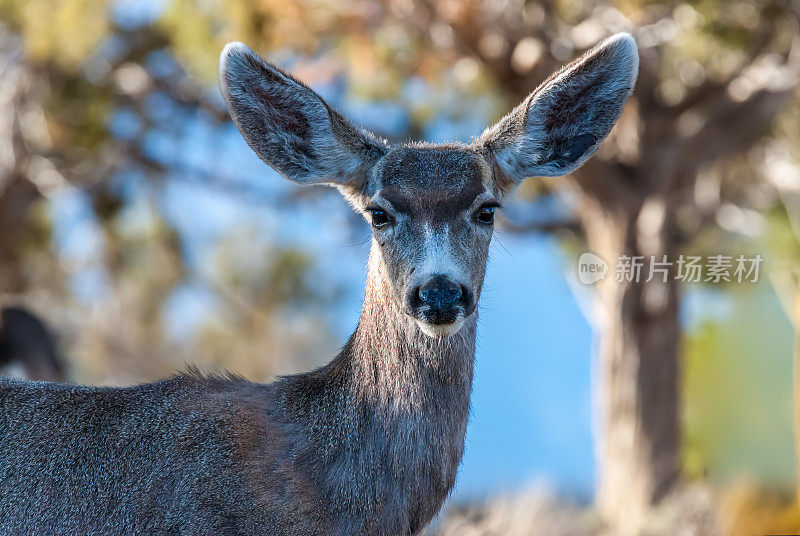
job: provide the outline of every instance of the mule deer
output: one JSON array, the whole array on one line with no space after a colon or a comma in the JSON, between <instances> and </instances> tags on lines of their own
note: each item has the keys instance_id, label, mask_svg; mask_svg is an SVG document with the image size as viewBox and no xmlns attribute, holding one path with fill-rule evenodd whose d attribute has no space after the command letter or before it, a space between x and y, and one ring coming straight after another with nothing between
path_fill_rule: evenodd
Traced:
<instances>
[{"instance_id":1,"label":"mule deer","mask_svg":"<svg viewBox=\"0 0 800 536\"><path fill-rule=\"evenodd\" d=\"M235 124L257 155L288 179L303 184L321 183L336 186L373 227L364 303L358 326L337 357L320 369L261 386L235 377L206 377L190 374L131 388L97 388L7 380L0 382L0 530L3 534L380 535L418 535L437 512L453 486L463 450L472 380L478 298L481 292L496 207L527 176L560 176L581 166L610 131L631 92L638 70L637 46L628 34L617 34L544 82L523 103L469 144L391 144L351 124L310 89L239 43L228 44L221 56L220 84Z\"/></svg>"}]
</instances>

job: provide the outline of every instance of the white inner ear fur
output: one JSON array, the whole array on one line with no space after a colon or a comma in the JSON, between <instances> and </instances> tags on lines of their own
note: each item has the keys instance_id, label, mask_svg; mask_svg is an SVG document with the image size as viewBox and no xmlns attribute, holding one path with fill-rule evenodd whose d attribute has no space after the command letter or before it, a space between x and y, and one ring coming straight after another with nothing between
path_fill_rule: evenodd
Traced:
<instances>
[{"instance_id":1,"label":"white inner ear fur","mask_svg":"<svg viewBox=\"0 0 800 536\"><path fill-rule=\"evenodd\" d=\"M262 59L245 45L239 42L228 43L221 55L219 76L222 92L235 123L245 139L258 156L289 180L304 184L326 184L339 185L357 183L364 169L388 149L388 142L350 123L336 112L328 107L319 95L278 68Z\"/></svg>"},{"instance_id":2,"label":"white inner ear fur","mask_svg":"<svg viewBox=\"0 0 800 536\"><path fill-rule=\"evenodd\" d=\"M528 109L528 115L525 127L526 135L519 138L513 151L524 154L528 151L536 155L536 160L540 160L543 155L535 153L535 140L543 139L548 135L543 118L544 113L548 105L547 100L551 91L566 82L585 63L581 61L571 66L550 81L538 91L530 103ZM628 98L632 90L638 75L638 56L636 44L632 37L627 33L614 35L592 49L595 53L609 46L618 46L614 58L616 64L608 67L620 70L619 64L630 64L628 72L621 70L619 78L613 83L596 88L596 94L593 98L600 99L600 93L607 94L613 94L624 90L625 94L624 100ZM537 171L538 176L559 176L564 174L565 170L558 167L548 166L542 166ZM593 154L594 148L600 144L604 138L596 139L592 148L587 149L581 158L575 162L573 169L578 167ZM594 56L591 51L588 57Z\"/></svg>"},{"instance_id":3,"label":"white inner ear fur","mask_svg":"<svg viewBox=\"0 0 800 536\"><path fill-rule=\"evenodd\" d=\"M485 144L493 144L499 140L499 145L493 154L498 166L513 180L520 181L531 176L560 176L570 172L582 165L594 152L613 126L616 120L593 123L579 120L572 124L557 125L554 129L561 136L567 134L574 139L586 133L594 140L584 148L581 155L562 168L560 159L548 160L549 145L546 141L554 134L546 128L546 116L553 105L552 98L559 88L586 82L584 76L603 68L611 73L609 78L594 87L591 95L583 98L595 100L599 103L619 103L619 111L631 93L638 74L638 50L633 37L626 33L620 33L606 39L535 91L525 101L481 135L479 141ZM611 52L603 63L594 66L593 70L586 73L579 72L586 61L607 50Z\"/></svg>"}]
</instances>

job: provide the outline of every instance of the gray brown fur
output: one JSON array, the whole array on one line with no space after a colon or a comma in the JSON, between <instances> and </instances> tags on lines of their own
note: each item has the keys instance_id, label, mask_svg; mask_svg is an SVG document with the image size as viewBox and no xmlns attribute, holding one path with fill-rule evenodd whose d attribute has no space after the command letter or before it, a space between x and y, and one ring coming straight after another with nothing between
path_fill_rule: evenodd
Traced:
<instances>
[{"instance_id":1,"label":"gray brown fur","mask_svg":"<svg viewBox=\"0 0 800 536\"><path fill-rule=\"evenodd\" d=\"M157 383L123 389L0 380L0 534L297 535L336 534L413 534L428 522L452 487L463 448L474 350L474 324L451 339L425 339L381 294L387 290L372 277L360 325L340 355L323 369L262 386L239 379L180 376Z\"/></svg>"},{"instance_id":2,"label":"gray brown fur","mask_svg":"<svg viewBox=\"0 0 800 536\"><path fill-rule=\"evenodd\" d=\"M478 302L493 228L475 217L489 203L496 203L527 174L547 174L574 169L589 156L614 123L635 79L635 46L629 36L616 36L540 88L526 102L470 145L404 145L395 147L350 124L309 89L238 43L225 48L221 65L221 85L233 118L248 142L260 157L292 181L334 184L367 219L385 211L392 223L374 228L364 303L358 326L340 354L322 369L261 385L237 378L204 378L188 374L152 384L120 389L0 380L0 534L307 535L418 535L440 508L453 486L463 451L472 379ZM426 294L419 290L435 281L456 294ZM447 306L448 316L430 312Z\"/></svg>"}]
</instances>

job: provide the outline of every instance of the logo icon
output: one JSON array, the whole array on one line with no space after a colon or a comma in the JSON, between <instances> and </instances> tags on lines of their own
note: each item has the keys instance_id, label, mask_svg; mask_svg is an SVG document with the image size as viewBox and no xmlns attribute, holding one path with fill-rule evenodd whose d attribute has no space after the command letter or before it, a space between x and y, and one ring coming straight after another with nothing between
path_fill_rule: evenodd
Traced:
<instances>
[{"instance_id":1,"label":"logo icon","mask_svg":"<svg viewBox=\"0 0 800 536\"><path fill-rule=\"evenodd\" d=\"M593 284L605 278L608 272L608 265L604 260L595 254L590 252L585 252L579 257L578 266L578 278L581 283L587 285Z\"/></svg>"}]
</instances>

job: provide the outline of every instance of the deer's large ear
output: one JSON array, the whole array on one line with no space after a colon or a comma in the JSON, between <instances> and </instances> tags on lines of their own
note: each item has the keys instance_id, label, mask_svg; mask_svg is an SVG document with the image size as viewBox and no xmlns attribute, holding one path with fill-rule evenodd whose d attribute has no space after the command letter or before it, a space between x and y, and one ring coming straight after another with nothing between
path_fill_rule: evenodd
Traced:
<instances>
[{"instance_id":1,"label":"deer's large ear","mask_svg":"<svg viewBox=\"0 0 800 536\"><path fill-rule=\"evenodd\" d=\"M628 33L620 33L609 38L546 80L517 107L509 114L484 132L476 142L494 159L506 182L515 183L532 176L560 176L575 170L590 157L610 131L632 91L638 72L638 51L634 40Z\"/></svg>"},{"instance_id":2,"label":"deer's large ear","mask_svg":"<svg viewBox=\"0 0 800 536\"><path fill-rule=\"evenodd\" d=\"M386 143L372 134L351 124L333 109L315 92L280 69L263 60L243 43L234 42L227 45L221 54L219 74L221 89L233 120L247 142L260 158L289 180L305 184L323 183L360 188L364 187L367 171L387 150Z\"/></svg>"}]
</instances>

